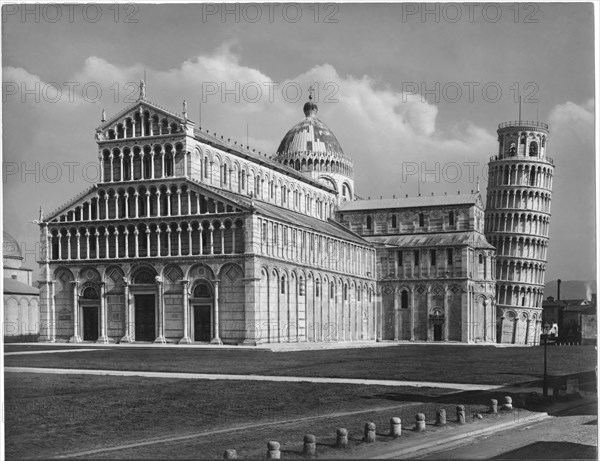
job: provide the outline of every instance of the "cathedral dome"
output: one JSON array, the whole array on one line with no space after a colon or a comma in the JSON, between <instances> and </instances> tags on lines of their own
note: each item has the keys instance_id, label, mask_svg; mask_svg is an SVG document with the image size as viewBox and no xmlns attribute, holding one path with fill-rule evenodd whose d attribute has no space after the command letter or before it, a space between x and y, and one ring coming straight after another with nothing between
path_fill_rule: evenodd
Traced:
<instances>
[{"instance_id":1,"label":"cathedral dome","mask_svg":"<svg viewBox=\"0 0 600 461\"><path fill-rule=\"evenodd\" d=\"M21 260L23 259L21 250L19 245L16 239L6 231L3 231L3 258L17 259Z\"/></svg>"},{"instance_id":2,"label":"cathedral dome","mask_svg":"<svg viewBox=\"0 0 600 461\"><path fill-rule=\"evenodd\" d=\"M299 171L317 171L337 173L351 177L353 176L353 162L345 156L338 140L328 127L317 117L318 107L312 100L312 94L303 107L305 118L290 129L281 141L274 159Z\"/></svg>"}]
</instances>

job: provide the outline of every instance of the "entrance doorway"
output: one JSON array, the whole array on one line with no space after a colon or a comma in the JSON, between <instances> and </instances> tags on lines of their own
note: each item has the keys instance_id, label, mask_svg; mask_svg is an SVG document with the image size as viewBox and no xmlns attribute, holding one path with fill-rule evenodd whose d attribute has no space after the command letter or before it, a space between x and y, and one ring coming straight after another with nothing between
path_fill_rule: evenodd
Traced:
<instances>
[{"instance_id":1,"label":"entrance doorway","mask_svg":"<svg viewBox=\"0 0 600 461\"><path fill-rule=\"evenodd\" d=\"M83 341L96 341L98 338L98 305L92 305L90 306L82 306L83 312Z\"/></svg>"},{"instance_id":2,"label":"entrance doorway","mask_svg":"<svg viewBox=\"0 0 600 461\"><path fill-rule=\"evenodd\" d=\"M443 324L439 323L434 323L433 327L434 329L434 341L442 341L443 339L442 334Z\"/></svg>"},{"instance_id":3,"label":"entrance doorway","mask_svg":"<svg viewBox=\"0 0 600 461\"><path fill-rule=\"evenodd\" d=\"M151 294L142 294L138 295L135 295L135 341L154 341L156 337L155 301L155 295Z\"/></svg>"},{"instance_id":4,"label":"entrance doorway","mask_svg":"<svg viewBox=\"0 0 600 461\"><path fill-rule=\"evenodd\" d=\"M202 342L211 342L211 324L212 314L211 316L212 306L210 305L203 304L201 305L194 305L194 340Z\"/></svg>"}]
</instances>

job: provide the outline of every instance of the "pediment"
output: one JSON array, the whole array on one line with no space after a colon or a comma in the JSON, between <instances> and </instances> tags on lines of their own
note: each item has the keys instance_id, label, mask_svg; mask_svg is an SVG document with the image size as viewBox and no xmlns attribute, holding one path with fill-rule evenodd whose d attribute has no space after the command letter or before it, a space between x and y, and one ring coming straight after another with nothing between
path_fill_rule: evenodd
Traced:
<instances>
[{"instance_id":1,"label":"pediment","mask_svg":"<svg viewBox=\"0 0 600 461\"><path fill-rule=\"evenodd\" d=\"M237 194L224 191L211 187L185 177L171 177L146 181L103 183L92 186L48 215L43 221L50 223L73 222L73 212L79 208L83 210L85 205L90 203L99 195L103 197L106 193L112 201L115 196L122 194L132 188L138 191L142 188L147 191L177 188L181 189L184 187L200 196L221 204L223 212L238 213L251 211L250 199ZM174 218L179 217L174 214Z\"/></svg>"}]
</instances>

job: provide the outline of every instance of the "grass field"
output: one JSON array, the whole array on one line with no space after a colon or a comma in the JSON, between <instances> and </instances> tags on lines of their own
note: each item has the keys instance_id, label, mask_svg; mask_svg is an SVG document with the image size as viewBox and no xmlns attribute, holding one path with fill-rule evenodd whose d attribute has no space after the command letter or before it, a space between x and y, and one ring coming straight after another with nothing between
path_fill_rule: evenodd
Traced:
<instances>
[{"instance_id":1,"label":"grass field","mask_svg":"<svg viewBox=\"0 0 600 461\"><path fill-rule=\"evenodd\" d=\"M385 429L391 416L401 416L407 428L412 427L416 411L425 411L431 419L440 405L447 405L451 415L456 404L480 405L492 398L500 398L506 393L452 392L447 389L326 384L143 378L131 377L5 373L6 458L33 457L43 458L165 437L179 437L209 431L223 431L209 436L91 454L87 458L154 458L158 457L219 458L227 447L243 451L245 457L264 457L265 443L272 438L282 443L284 457L298 456L304 432L318 433L322 452L332 448L336 427L347 426L354 444L359 444L363 424L370 419ZM293 352L272 352L264 350L173 349L165 348L109 348L86 352L5 355L5 367L17 366L215 373L337 377L428 381L503 385L529 381L542 376L543 348L500 348L480 346L426 345L401 345L391 347ZM549 347L549 374L558 375L594 369L596 361L595 347ZM4 352L37 349L25 346L9 346ZM242 430L231 428L256 424L260 426Z\"/></svg>"},{"instance_id":2,"label":"grass field","mask_svg":"<svg viewBox=\"0 0 600 461\"><path fill-rule=\"evenodd\" d=\"M436 389L322 384L187 380L100 376L50 375L7 373L5 377L6 458L25 457L48 457L60 454L128 443L157 437L178 436L248 424L269 423L299 418L330 416L340 412L367 410L383 406L399 406L411 400L431 399L449 391ZM203 457L221 457L222 451L211 438L213 451L204 452ZM264 428L273 437L280 433L281 426ZM144 457L157 448L150 446L138 455ZM314 423L304 422L300 431L314 428ZM238 444L237 437L228 433L227 438ZM264 448L262 441L257 445Z\"/></svg>"},{"instance_id":3,"label":"grass field","mask_svg":"<svg viewBox=\"0 0 600 461\"><path fill-rule=\"evenodd\" d=\"M486 384L510 384L538 378L543 374L543 347L498 348L487 346L421 345L400 345L377 348L321 350L290 352L272 352L265 350L170 349L166 348L110 348L90 352L5 356L5 366L18 366L148 371L274 375L295 376L432 381L438 382ZM554 346L548 348L548 373L552 376L595 369L597 360L595 346ZM5 351L20 350L15 346Z\"/></svg>"}]
</instances>

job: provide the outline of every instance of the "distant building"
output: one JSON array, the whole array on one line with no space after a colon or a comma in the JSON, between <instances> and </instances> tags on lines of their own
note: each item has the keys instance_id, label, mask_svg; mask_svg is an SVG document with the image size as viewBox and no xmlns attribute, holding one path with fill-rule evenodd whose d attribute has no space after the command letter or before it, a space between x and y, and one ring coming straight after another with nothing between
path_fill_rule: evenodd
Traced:
<instances>
[{"instance_id":1,"label":"distant building","mask_svg":"<svg viewBox=\"0 0 600 461\"><path fill-rule=\"evenodd\" d=\"M543 325L552 325L556 324L558 328L558 335L557 342L569 344L575 343L580 344L596 344L597 338L597 315L596 294L592 294L592 300L581 299L555 300L552 296L543 302Z\"/></svg>"},{"instance_id":2,"label":"distant building","mask_svg":"<svg viewBox=\"0 0 600 461\"><path fill-rule=\"evenodd\" d=\"M3 269L4 323L4 342L23 341L37 341L39 334L39 290L32 286L32 270L22 267L23 258L20 247L16 239L7 232L3 232Z\"/></svg>"}]
</instances>

